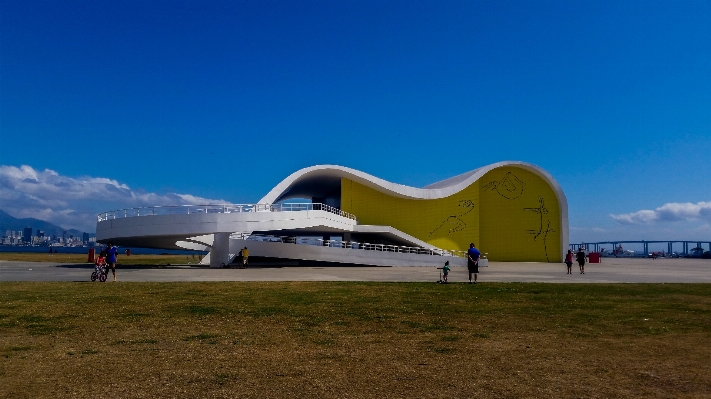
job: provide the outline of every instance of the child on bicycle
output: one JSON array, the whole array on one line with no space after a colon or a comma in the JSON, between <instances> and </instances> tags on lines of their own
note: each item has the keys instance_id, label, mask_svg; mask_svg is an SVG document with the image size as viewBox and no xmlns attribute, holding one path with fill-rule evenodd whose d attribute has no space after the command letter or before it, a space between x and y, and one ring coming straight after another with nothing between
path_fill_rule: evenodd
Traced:
<instances>
[{"instance_id":1,"label":"child on bicycle","mask_svg":"<svg viewBox=\"0 0 711 399\"><path fill-rule=\"evenodd\" d=\"M104 252L103 251L99 253L95 260L95 265L98 267L105 267L106 265L106 256Z\"/></svg>"}]
</instances>

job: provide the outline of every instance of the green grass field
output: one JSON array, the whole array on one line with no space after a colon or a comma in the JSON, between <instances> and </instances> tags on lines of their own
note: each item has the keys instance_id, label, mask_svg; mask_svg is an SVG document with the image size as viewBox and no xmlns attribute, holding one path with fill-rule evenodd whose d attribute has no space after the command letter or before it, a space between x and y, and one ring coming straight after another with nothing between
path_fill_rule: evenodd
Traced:
<instances>
[{"instance_id":1,"label":"green grass field","mask_svg":"<svg viewBox=\"0 0 711 399\"><path fill-rule=\"evenodd\" d=\"M0 283L0 397L17 398L56 397L102 398L145 397L324 397L547 398L711 398L711 286L700 284L627 285L490 283L486 284L378 283L291 282L227 283Z\"/></svg>"}]
</instances>

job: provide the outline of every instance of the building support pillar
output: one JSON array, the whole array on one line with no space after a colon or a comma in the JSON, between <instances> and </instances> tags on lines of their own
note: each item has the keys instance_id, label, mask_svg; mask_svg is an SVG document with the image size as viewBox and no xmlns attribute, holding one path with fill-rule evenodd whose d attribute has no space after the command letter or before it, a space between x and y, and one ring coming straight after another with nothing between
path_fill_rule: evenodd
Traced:
<instances>
[{"instance_id":1,"label":"building support pillar","mask_svg":"<svg viewBox=\"0 0 711 399\"><path fill-rule=\"evenodd\" d=\"M210 251L210 268L221 268L229 262L229 247L230 233L215 233L212 247Z\"/></svg>"}]
</instances>

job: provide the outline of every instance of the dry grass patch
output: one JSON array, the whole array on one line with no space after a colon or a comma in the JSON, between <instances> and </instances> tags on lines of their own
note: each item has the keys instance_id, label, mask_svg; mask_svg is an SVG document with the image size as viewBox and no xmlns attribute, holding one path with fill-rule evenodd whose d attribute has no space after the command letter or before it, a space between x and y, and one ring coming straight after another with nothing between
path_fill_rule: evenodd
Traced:
<instances>
[{"instance_id":1,"label":"dry grass patch","mask_svg":"<svg viewBox=\"0 0 711 399\"><path fill-rule=\"evenodd\" d=\"M0 283L0 397L185 397L484 397L628 398L647 397L701 398L711 396L711 292L708 285L479 284L375 283L132 283L110 284L54 283Z\"/></svg>"}]
</instances>

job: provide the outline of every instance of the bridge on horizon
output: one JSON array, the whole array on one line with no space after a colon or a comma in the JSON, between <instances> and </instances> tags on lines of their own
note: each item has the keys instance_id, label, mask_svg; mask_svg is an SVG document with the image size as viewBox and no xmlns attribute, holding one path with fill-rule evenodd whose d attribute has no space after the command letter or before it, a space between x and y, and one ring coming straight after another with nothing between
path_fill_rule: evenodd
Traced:
<instances>
[{"instance_id":1,"label":"bridge on horizon","mask_svg":"<svg viewBox=\"0 0 711 399\"><path fill-rule=\"evenodd\" d=\"M577 244L570 244L570 249L576 251L581 247L582 247L595 252L599 252L602 245L612 245L612 251L619 245L624 244L641 244L643 247L643 252L647 255L649 252L649 244L667 243L667 249L666 253L673 253L674 244L681 244L682 248L681 254L689 254L690 245L696 246L692 248L703 248L706 246L706 250L711 251L711 241L685 240L621 240L619 241L585 242Z\"/></svg>"}]
</instances>

